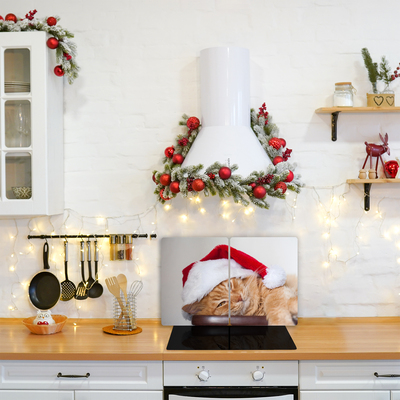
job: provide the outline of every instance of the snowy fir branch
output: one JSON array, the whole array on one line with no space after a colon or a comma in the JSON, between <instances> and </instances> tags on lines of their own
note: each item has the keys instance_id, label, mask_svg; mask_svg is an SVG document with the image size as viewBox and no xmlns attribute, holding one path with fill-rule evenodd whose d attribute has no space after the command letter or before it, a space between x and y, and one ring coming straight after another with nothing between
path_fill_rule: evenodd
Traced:
<instances>
[{"instance_id":1,"label":"snowy fir branch","mask_svg":"<svg viewBox=\"0 0 400 400\"><path fill-rule=\"evenodd\" d=\"M246 206L251 203L260 208L268 209L269 205L266 200L267 196L284 199L286 190L298 193L304 184L300 181L301 175L293 173L297 165L288 162L292 150L286 148L286 140L278 138L279 128L273 123L264 103L259 109L258 113L251 108L250 113L251 128L272 162L264 171L254 171L246 177L234 173L239 167L235 164L231 166L217 162L206 168L201 164L194 166L181 167L182 162L187 155L201 128L199 119L184 114L178 125L185 126L185 132L177 136L175 145L165 148L163 162L165 168L161 171L153 170L153 180L156 185L155 194L162 204L174 198L179 194L185 198L190 195L197 197L202 191L205 196L217 195L222 199L232 197L234 202Z\"/></svg>"}]
</instances>

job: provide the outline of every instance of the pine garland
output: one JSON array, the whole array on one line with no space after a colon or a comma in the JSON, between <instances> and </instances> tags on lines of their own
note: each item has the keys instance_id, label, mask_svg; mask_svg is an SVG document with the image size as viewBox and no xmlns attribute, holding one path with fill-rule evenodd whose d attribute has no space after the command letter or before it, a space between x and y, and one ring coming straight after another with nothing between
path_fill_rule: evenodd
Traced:
<instances>
[{"instance_id":1,"label":"pine garland","mask_svg":"<svg viewBox=\"0 0 400 400\"><path fill-rule=\"evenodd\" d=\"M283 182L289 190L299 193L300 189L304 185L300 180L300 175L294 173L297 164L291 164L286 160L290 157L291 149L283 150L284 146L276 148L269 144L270 139L278 138L279 130L268 114L264 103L257 113L251 108L251 128L271 160L278 156L283 158L282 162L268 166L265 171L254 171L246 177L234 173L239 167L235 164L229 167L232 173L229 179L222 179L219 175L220 168L228 166L219 162L215 162L204 170L204 165L200 165L183 167L179 164L174 163L172 157L164 156L163 161L164 167L163 171L153 171L153 179L157 186L154 192L162 204L180 194L186 199L190 193L196 197L200 194L192 188L192 182L196 179L200 179L205 183L202 191L206 197L218 195L222 199L232 197L235 203L239 203L247 206L251 203L261 208L268 209L269 205L265 198L269 196L284 199L285 195L282 188L276 188L278 183ZM186 157L201 128L191 129L187 126L189 117L184 114L179 124L186 127L185 132L178 135L174 147L174 154L179 154ZM170 189L170 185L164 185L160 183L160 177L165 174L170 175L170 182L179 182L179 193L173 193ZM255 185L263 187L266 191L266 196L260 199L254 196L253 189ZM288 175L292 172L294 176L290 182L286 182Z\"/></svg>"},{"instance_id":2,"label":"pine garland","mask_svg":"<svg viewBox=\"0 0 400 400\"><path fill-rule=\"evenodd\" d=\"M0 32L15 32L44 31L56 38L60 42L56 50L56 61L60 64L69 83L72 84L78 76L79 67L76 63L77 45L69 39L74 38L74 34L65 29L60 26L56 25L51 26L47 24L48 17L41 19L35 18L36 10L27 14L25 19L18 19L18 22L0 20ZM58 23L61 17L54 16Z\"/></svg>"}]
</instances>

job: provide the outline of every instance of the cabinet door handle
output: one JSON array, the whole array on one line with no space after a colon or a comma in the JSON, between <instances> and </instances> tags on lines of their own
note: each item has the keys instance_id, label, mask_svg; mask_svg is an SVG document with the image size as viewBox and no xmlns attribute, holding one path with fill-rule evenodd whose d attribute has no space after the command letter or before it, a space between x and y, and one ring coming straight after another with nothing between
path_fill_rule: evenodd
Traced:
<instances>
[{"instance_id":1,"label":"cabinet door handle","mask_svg":"<svg viewBox=\"0 0 400 400\"><path fill-rule=\"evenodd\" d=\"M91 373L87 373L84 375L63 375L60 371L57 375L57 378L89 378L90 374Z\"/></svg>"},{"instance_id":2,"label":"cabinet door handle","mask_svg":"<svg viewBox=\"0 0 400 400\"><path fill-rule=\"evenodd\" d=\"M384 377L382 378L399 378L400 376L399 374L385 374L381 375L376 372L375 371L374 376L378 378Z\"/></svg>"}]
</instances>

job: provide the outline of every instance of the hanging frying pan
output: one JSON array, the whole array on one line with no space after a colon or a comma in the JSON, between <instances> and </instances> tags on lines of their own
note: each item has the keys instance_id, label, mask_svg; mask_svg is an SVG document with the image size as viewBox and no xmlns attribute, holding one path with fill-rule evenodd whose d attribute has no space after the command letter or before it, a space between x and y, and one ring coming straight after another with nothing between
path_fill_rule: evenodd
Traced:
<instances>
[{"instance_id":1,"label":"hanging frying pan","mask_svg":"<svg viewBox=\"0 0 400 400\"><path fill-rule=\"evenodd\" d=\"M48 262L49 256L49 246L46 240L43 249L43 254L44 270L37 273L32 279L29 286L29 297L32 304L39 310L48 310L55 306L59 300L61 295L61 286L57 277L49 271L50 267Z\"/></svg>"}]
</instances>

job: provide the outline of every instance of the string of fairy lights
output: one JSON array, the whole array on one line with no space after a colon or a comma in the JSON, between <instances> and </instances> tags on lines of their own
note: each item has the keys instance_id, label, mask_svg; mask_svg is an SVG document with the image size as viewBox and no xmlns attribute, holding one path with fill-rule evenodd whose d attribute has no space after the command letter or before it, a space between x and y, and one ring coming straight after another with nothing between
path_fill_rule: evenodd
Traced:
<instances>
[{"instance_id":1,"label":"string of fairy lights","mask_svg":"<svg viewBox=\"0 0 400 400\"><path fill-rule=\"evenodd\" d=\"M360 243L363 239L362 230L365 218L378 220L379 237L391 240L399 235L399 241L395 243L395 248L400 251L400 222L389 229L384 230L385 212L383 205L386 200L399 200L386 196L377 200L372 194L371 199L375 200L377 205L375 211L365 212L363 207L364 193L357 185L353 186L361 192L360 201L360 212L355 221L352 248L350 252L350 240L347 240L347 257L339 248L333 237L347 201L346 197L350 191L350 185L346 183L331 186L306 186L301 190L308 191L317 206L317 217L322 240L326 245L326 253L321 262L321 268L330 270L333 264L338 263L345 265L360 255ZM108 217L98 216L84 216L71 209L66 209L57 235L66 235L72 231L85 238L86 232L89 228L96 227L96 234L103 235L109 235L110 225L114 226L129 224L135 228L134 233L139 233L150 229L151 234L156 234L158 229L158 207L162 207L168 218L169 211L179 213L179 222L185 224L202 216L215 215L215 209L208 210L206 203L200 196L192 197L176 208L173 203L167 203L162 206L157 202L142 212L137 214ZM21 300L19 296L27 296L29 281L21 280L19 274L19 262L22 257L27 257L42 245L22 236L17 220L14 220L13 232L10 234L11 250L8 260L8 269L13 279L10 292L10 304L8 308L10 312L18 310L17 302ZM220 200L217 212L218 217L226 224L234 224L247 218L256 218L260 215L254 206L245 206L226 200ZM56 235L56 225L53 221L53 217L49 216L45 218L46 231L38 226L38 221L43 221L43 217L33 217L28 220L26 227L30 235L36 235L45 234ZM63 240L51 240L50 251L50 261L55 266L56 274L64 276L63 257ZM99 274L109 266L109 237L98 239L99 255ZM285 208L292 223L296 224L298 193L290 193L285 200ZM146 273L146 269L142 265L140 258L140 253L135 242L133 264L140 279ZM75 306L78 313L82 305L80 301L75 300ZM322 200L322 193L329 193L327 202ZM260 213L267 213L272 211L261 210ZM22 246L18 245L22 240L26 244ZM400 264L400 255L396 261Z\"/></svg>"}]
</instances>

